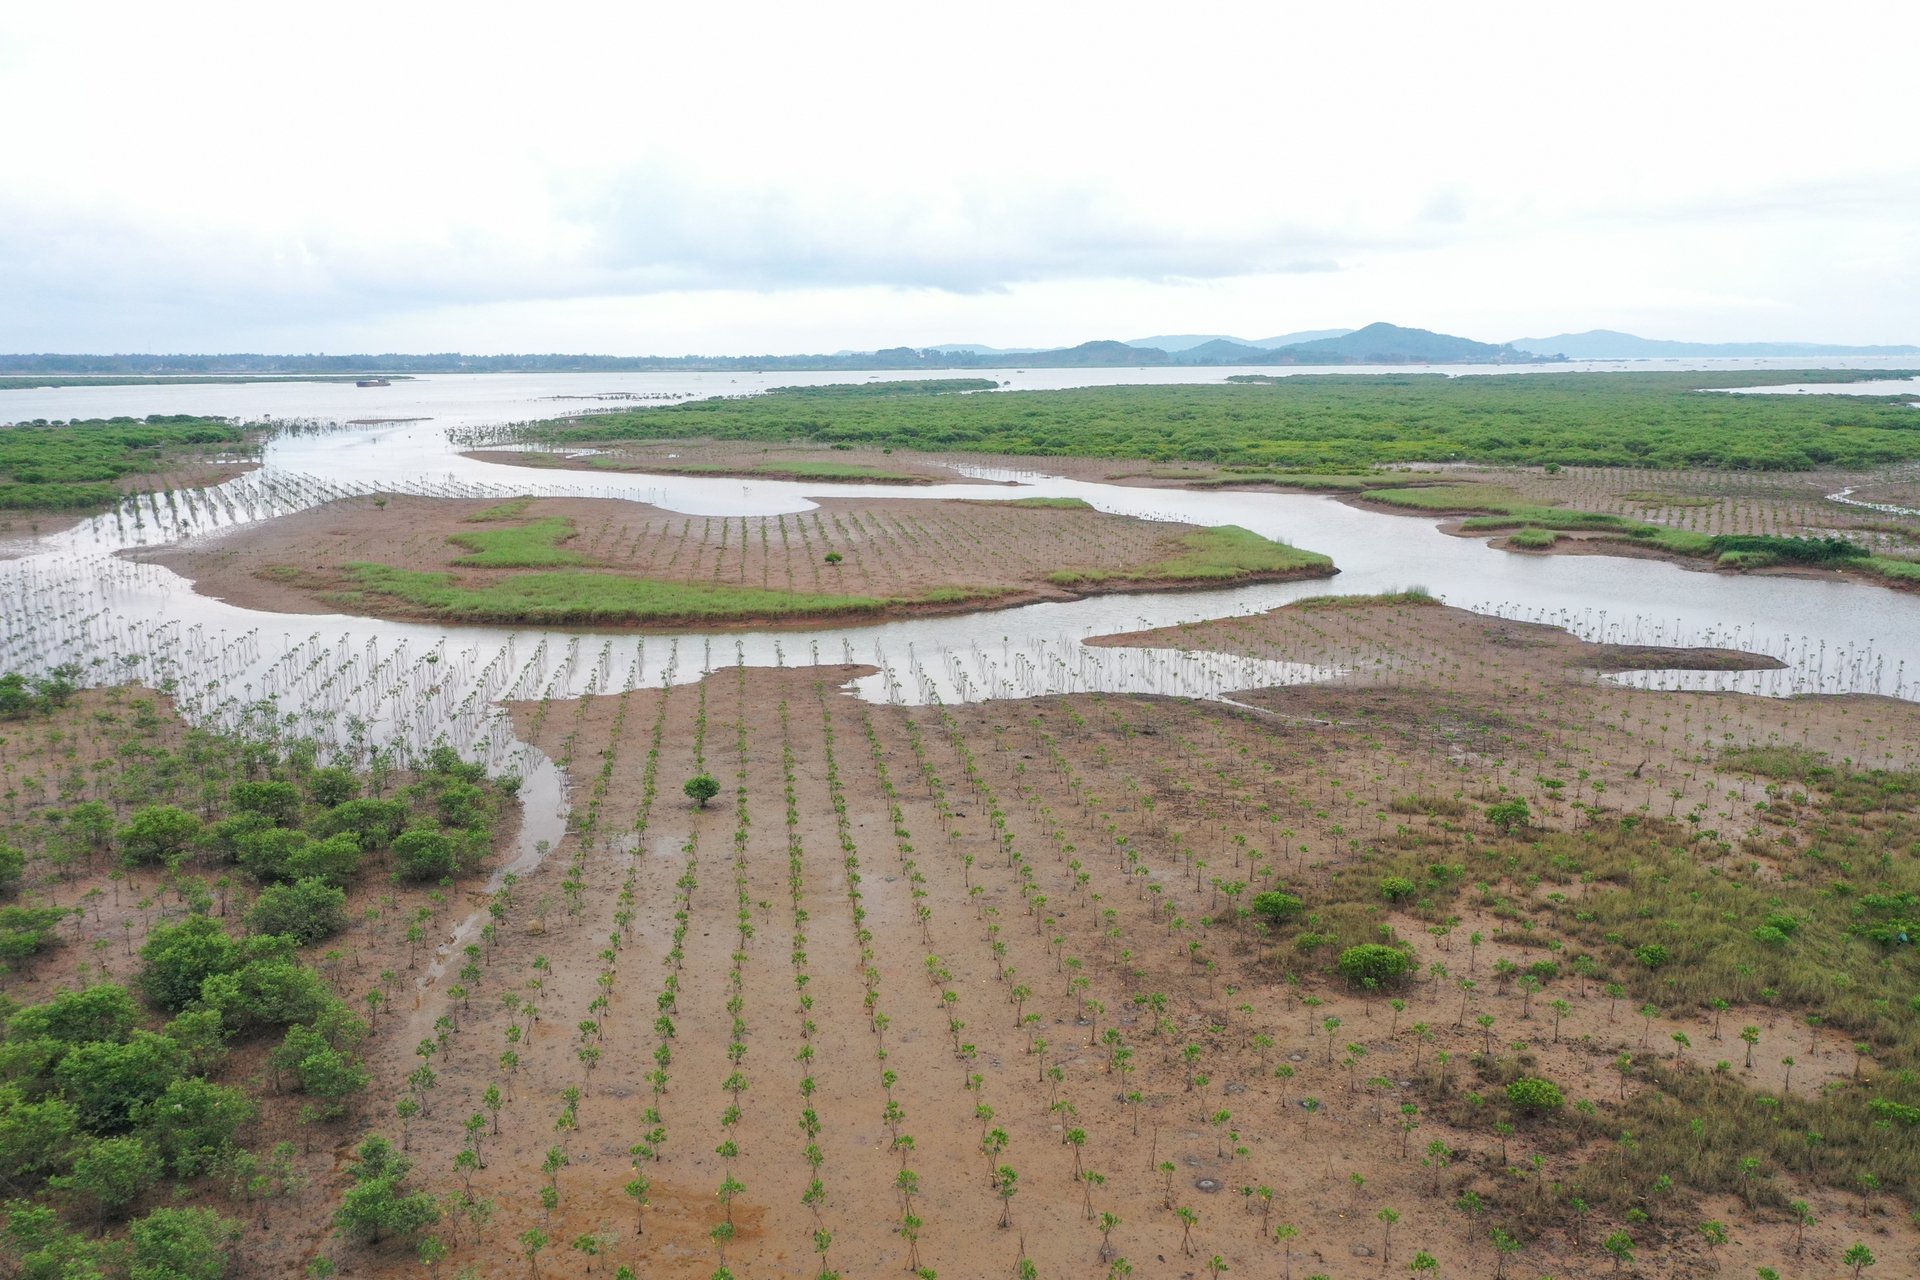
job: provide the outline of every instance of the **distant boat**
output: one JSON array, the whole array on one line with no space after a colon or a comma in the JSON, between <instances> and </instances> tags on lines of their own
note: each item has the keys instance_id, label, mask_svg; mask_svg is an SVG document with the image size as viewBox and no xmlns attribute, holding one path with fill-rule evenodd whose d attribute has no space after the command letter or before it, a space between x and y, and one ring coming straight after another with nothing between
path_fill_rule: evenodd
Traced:
<instances>
[{"instance_id":1,"label":"distant boat","mask_svg":"<svg viewBox=\"0 0 1920 1280\"><path fill-rule=\"evenodd\" d=\"M354 385L363 388L386 387L391 385L389 380L382 378L358 379Z\"/></svg>"}]
</instances>

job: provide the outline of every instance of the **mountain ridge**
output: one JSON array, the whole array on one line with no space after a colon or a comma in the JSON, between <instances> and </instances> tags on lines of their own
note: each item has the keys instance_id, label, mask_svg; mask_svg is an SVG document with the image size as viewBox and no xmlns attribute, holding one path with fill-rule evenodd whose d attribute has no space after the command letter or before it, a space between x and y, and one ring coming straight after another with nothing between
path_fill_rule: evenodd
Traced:
<instances>
[{"instance_id":1,"label":"mountain ridge","mask_svg":"<svg viewBox=\"0 0 1920 1280\"><path fill-rule=\"evenodd\" d=\"M1820 356L1903 356L1920 354L1920 345L1829 344L1794 342L1712 343L1646 338L1616 330L1597 329L1574 333L1564 333L1542 338L1516 338L1507 345L1537 355L1562 355L1569 359L1598 360L1685 358L1746 358Z\"/></svg>"}]
</instances>

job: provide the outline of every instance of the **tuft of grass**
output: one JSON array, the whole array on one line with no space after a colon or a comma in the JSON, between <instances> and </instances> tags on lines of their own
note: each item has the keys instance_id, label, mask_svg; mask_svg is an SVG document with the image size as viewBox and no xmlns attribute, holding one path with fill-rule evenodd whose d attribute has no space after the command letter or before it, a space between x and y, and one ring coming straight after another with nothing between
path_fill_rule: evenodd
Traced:
<instances>
[{"instance_id":1,"label":"tuft of grass","mask_svg":"<svg viewBox=\"0 0 1920 1280\"><path fill-rule=\"evenodd\" d=\"M1547 549L1555 545L1561 536L1559 532L1534 526L1526 526L1515 530L1507 537L1510 544L1517 547L1536 550Z\"/></svg>"},{"instance_id":2,"label":"tuft of grass","mask_svg":"<svg viewBox=\"0 0 1920 1280\"><path fill-rule=\"evenodd\" d=\"M1082 511L1094 511L1093 507L1083 499L1067 497L1029 497L1000 502L993 502L993 505L1021 508L1035 508Z\"/></svg>"},{"instance_id":3,"label":"tuft of grass","mask_svg":"<svg viewBox=\"0 0 1920 1280\"><path fill-rule=\"evenodd\" d=\"M1447 484L1410 487L1388 487L1365 489L1360 495L1363 499L1388 505L1441 514L1475 512L1498 516L1509 515L1526 506L1522 495L1501 486L1484 484ZM1549 508L1532 508L1536 510L1553 510Z\"/></svg>"},{"instance_id":4,"label":"tuft of grass","mask_svg":"<svg viewBox=\"0 0 1920 1280\"><path fill-rule=\"evenodd\" d=\"M1335 572L1331 558L1260 536L1237 525L1199 529L1181 536L1182 553L1163 561L1132 570L1063 570L1048 574L1048 581L1065 586L1141 582L1208 583L1279 575L1318 576Z\"/></svg>"},{"instance_id":5,"label":"tuft of grass","mask_svg":"<svg viewBox=\"0 0 1920 1280\"><path fill-rule=\"evenodd\" d=\"M469 522L486 522L513 519L522 515L535 499L532 495L525 495L480 511L466 517Z\"/></svg>"},{"instance_id":6,"label":"tuft of grass","mask_svg":"<svg viewBox=\"0 0 1920 1280\"><path fill-rule=\"evenodd\" d=\"M1286 608L1307 610L1322 609L1361 608L1377 606L1414 606L1437 605L1441 602L1422 587L1416 586L1404 589L1372 594L1328 595L1306 597L1287 603Z\"/></svg>"},{"instance_id":7,"label":"tuft of grass","mask_svg":"<svg viewBox=\"0 0 1920 1280\"><path fill-rule=\"evenodd\" d=\"M589 465L601 469L695 476L736 476L795 481L817 480L828 481L919 485L933 483L928 476L910 472L892 471L869 465L822 461L768 461L746 464L660 462L653 460L629 460L616 457L595 457L587 460Z\"/></svg>"},{"instance_id":8,"label":"tuft of grass","mask_svg":"<svg viewBox=\"0 0 1920 1280\"><path fill-rule=\"evenodd\" d=\"M465 567L508 568L543 568L582 564L584 557L559 545L575 536L576 531L572 519L549 517L520 526L452 535L447 541L471 552L453 563Z\"/></svg>"},{"instance_id":9,"label":"tuft of grass","mask_svg":"<svg viewBox=\"0 0 1920 1280\"><path fill-rule=\"evenodd\" d=\"M1660 549L1687 556L1706 556L1712 553L1712 539L1710 535L1687 530L1650 526L1644 533L1635 532L1630 535Z\"/></svg>"},{"instance_id":10,"label":"tuft of grass","mask_svg":"<svg viewBox=\"0 0 1920 1280\"><path fill-rule=\"evenodd\" d=\"M1351 492L1425 484L1422 480L1411 478L1400 482L1381 474L1367 473L1339 474L1257 470L1236 472L1230 471L1204 477L1189 478L1195 486L1214 487L1257 484L1319 492Z\"/></svg>"},{"instance_id":11,"label":"tuft of grass","mask_svg":"<svg viewBox=\"0 0 1920 1280\"><path fill-rule=\"evenodd\" d=\"M1407 815L1425 815L1454 818L1466 816L1471 810L1466 802L1455 797L1426 794L1410 794L1393 798L1387 806L1392 813Z\"/></svg>"}]
</instances>

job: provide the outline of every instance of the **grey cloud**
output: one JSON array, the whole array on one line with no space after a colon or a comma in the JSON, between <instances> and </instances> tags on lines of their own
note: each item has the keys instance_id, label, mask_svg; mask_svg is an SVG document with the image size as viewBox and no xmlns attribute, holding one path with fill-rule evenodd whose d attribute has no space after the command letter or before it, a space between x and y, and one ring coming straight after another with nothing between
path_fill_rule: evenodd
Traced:
<instances>
[{"instance_id":1,"label":"grey cloud","mask_svg":"<svg viewBox=\"0 0 1920 1280\"><path fill-rule=\"evenodd\" d=\"M862 202L817 202L773 186L726 191L657 171L629 171L601 184L565 193L546 241L567 246L563 251L455 223L428 242L351 238L322 231L278 237L149 224L111 209L72 212L0 202L0 281L9 300L0 316L0 332L36 328L30 315L116 308L253 323L340 319L458 305L726 289L759 291L874 286L985 294L1032 282L1125 278L1159 282L1339 270L1340 256L1375 244L1282 219L1238 220L1241 229L1158 226L1100 190L1066 187L1038 192L887 193Z\"/></svg>"}]
</instances>

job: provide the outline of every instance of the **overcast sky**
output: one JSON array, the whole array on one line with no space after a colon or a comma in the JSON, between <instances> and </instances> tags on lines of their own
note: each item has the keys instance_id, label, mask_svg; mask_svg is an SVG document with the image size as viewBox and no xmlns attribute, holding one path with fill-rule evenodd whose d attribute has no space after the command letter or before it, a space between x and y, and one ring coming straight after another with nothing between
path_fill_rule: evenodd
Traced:
<instances>
[{"instance_id":1,"label":"overcast sky","mask_svg":"<svg viewBox=\"0 0 1920 1280\"><path fill-rule=\"evenodd\" d=\"M0 14L0 351L584 351L622 353L815 351L957 341L1036 346L1174 332L1273 333L1387 320L1496 340L1599 327L1698 340L1920 341L1920 138L1911 74L1920 3L1402 4L769 4L546 3L92 4L13 0Z\"/></svg>"}]
</instances>

